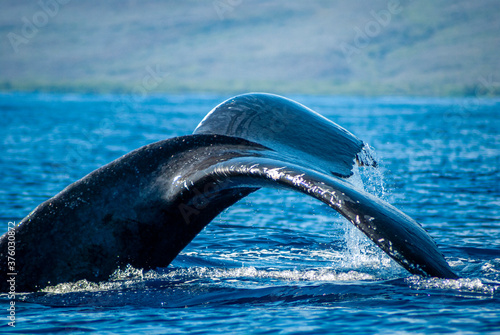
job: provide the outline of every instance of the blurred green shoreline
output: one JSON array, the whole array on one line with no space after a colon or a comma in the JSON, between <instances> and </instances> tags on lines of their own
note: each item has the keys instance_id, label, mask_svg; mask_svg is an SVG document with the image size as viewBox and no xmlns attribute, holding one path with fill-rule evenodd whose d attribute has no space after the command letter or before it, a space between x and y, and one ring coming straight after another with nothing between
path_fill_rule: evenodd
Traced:
<instances>
[{"instance_id":1,"label":"blurred green shoreline","mask_svg":"<svg viewBox=\"0 0 500 335\"><path fill-rule=\"evenodd\" d=\"M398 0L308 1L263 0L245 1L140 1L133 0L83 1L49 0L4 0L0 17L0 91L151 94L158 93L219 93L228 94L257 91L285 94L364 96L500 96L500 0L469 1Z\"/></svg>"},{"instance_id":2,"label":"blurred green shoreline","mask_svg":"<svg viewBox=\"0 0 500 335\"><path fill-rule=\"evenodd\" d=\"M0 92L28 92L61 93L106 94L138 94L142 95L159 94L175 94L198 93L223 94L237 94L247 92L267 92L284 95L289 94L342 96L408 96L443 97L500 97L500 87L493 87L487 88L480 85L473 86L467 85L452 85L436 87L413 87L410 83L406 87L389 85L367 85L362 83L334 84L325 82L295 83L268 82L260 83L244 83L236 81L228 83L224 82L216 83L191 83L161 84L154 88L146 91L137 86L104 81L100 82L44 82L40 81L20 82L0 81Z\"/></svg>"}]
</instances>

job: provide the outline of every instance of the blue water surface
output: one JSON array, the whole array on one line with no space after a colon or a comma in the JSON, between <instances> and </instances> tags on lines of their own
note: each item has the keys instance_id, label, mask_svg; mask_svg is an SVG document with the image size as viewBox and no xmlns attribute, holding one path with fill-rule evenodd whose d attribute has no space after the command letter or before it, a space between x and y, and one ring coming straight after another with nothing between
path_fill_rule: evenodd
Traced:
<instances>
[{"instance_id":1,"label":"blue water surface","mask_svg":"<svg viewBox=\"0 0 500 335\"><path fill-rule=\"evenodd\" d=\"M61 284L36 293L17 294L15 304L15 328L8 325L10 300L5 293L0 296L0 333L190 334L403 333L500 333L500 100L480 98L454 99L426 98L374 98L290 96L342 126L370 145L379 161L379 169L359 168L349 182L384 199L422 223L436 241L451 266L462 278L457 280L425 279L411 275L390 259L345 220L325 205L304 195L292 192L262 189L221 214L166 268L153 271L129 268L119 270L105 283L80 282ZM0 95L1 134L0 177L0 234L7 231L9 222L18 222L39 204L93 170L140 146L175 136L190 134L206 113L229 96L221 95L181 95L137 96L16 93Z\"/></svg>"}]
</instances>

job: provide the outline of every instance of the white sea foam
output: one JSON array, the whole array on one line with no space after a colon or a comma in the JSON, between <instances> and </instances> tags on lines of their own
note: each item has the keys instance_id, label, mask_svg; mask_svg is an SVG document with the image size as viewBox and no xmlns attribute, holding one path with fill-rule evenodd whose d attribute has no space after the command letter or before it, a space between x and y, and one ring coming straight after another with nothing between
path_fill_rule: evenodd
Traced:
<instances>
[{"instance_id":1,"label":"white sea foam","mask_svg":"<svg viewBox=\"0 0 500 335\"><path fill-rule=\"evenodd\" d=\"M499 291L500 283L489 283L477 278L473 279L467 278L451 279L429 278L424 278L417 276L412 276L405 279L405 281L411 289L424 290L437 289L458 291L465 293L479 293L493 295Z\"/></svg>"},{"instance_id":2,"label":"white sea foam","mask_svg":"<svg viewBox=\"0 0 500 335\"><path fill-rule=\"evenodd\" d=\"M157 280L172 281L186 283L190 283L198 280L209 279L213 281L224 280L231 282L231 280L256 279L266 279L297 282L297 281L316 282L355 281L365 280L370 281L378 279L373 275L353 270L346 272L338 271L330 268L308 269L289 269L285 270L277 269L258 269L252 266L248 267L233 268L201 267L178 268L165 272L151 270L145 273L140 269L136 269L129 265L123 270L118 270L111 276L109 281L95 283L85 280L69 283L62 283L55 286L50 286L45 288L40 292L59 294L74 292L93 292L117 290L133 287L145 281Z\"/></svg>"},{"instance_id":3,"label":"white sea foam","mask_svg":"<svg viewBox=\"0 0 500 335\"><path fill-rule=\"evenodd\" d=\"M311 281L316 282L327 281L327 282L336 281L376 280L372 275L356 271L342 272L327 268L298 270L298 269L289 270L271 269L258 269L254 267L228 268L219 268L194 267L190 268L183 268L177 269L166 274L161 274L151 271L146 274L145 278L156 279L160 278L165 279L172 279L180 277L193 276L193 277L213 279L241 279L245 278L266 279L274 279L288 281Z\"/></svg>"}]
</instances>

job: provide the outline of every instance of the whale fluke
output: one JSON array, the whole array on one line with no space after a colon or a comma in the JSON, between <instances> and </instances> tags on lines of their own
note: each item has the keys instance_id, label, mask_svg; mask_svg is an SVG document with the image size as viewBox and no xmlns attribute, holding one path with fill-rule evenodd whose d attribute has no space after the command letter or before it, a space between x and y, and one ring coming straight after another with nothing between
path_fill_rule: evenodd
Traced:
<instances>
[{"instance_id":1,"label":"whale fluke","mask_svg":"<svg viewBox=\"0 0 500 335\"><path fill-rule=\"evenodd\" d=\"M355 160L361 165L369 165L376 166L376 162L364 148L364 143L345 129L310 109L292 100L272 94L256 93L240 95L229 99L214 108L200 123L195 130L194 134L218 134L243 138L263 145L287 157L291 161L300 161L303 166L311 163L310 167L316 171L320 171L340 177L348 177L353 174L352 170Z\"/></svg>"},{"instance_id":2,"label":"whale fluke","mask_svg":"<svg viewBox=\"0 0 500 335\"><path fill-rule=\"evenodd\" d=\"M106 280L118 267L130 264L137 268L151 269L167 266L212 219L225 209L244 197L262 187L284 188L304 193L325 203L340 213L362 231L382 249L412 274L457 279L432 239L418 223L394 207L363 191L357 190L343 178L351 176L354 163L376 165L375 161L363 153L364 143L344 129L303 106L290 100L274 95L253 93L233 98L216 107L199 125L194 134L165 140L142 147L100 168L67 187L57 195L41 204L14 229L0 237L0 286L2 293L10 290L8 270L9 236L15 234L16 292L37 290L49 285L85 279L92 281Z\"/></svg>"}]
</instances>

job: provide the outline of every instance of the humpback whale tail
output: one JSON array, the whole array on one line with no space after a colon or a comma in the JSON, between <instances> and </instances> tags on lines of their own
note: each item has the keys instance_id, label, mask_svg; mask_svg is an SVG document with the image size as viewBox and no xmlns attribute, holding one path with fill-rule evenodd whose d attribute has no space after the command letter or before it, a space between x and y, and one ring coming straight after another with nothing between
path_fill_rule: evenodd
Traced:
<instances>
[{"instance_id":1,"label":"humpback whale tail","mask_svg":"<svg viewBox=\"0 0 500 335\"><path fill-rule=\"evenodd\" d=\"M377 165L365 151L363 142L341 127L296 102L275 95L255 93L235 97L224 102L210 112L191 135L169 139L142 147L104 166L72 184L52 198L41 204L12 230L0 237L0 263L3 269L8 269L9 234L16 236L16 287L18 291L31 291L59 283L84 279L93 281L106 280L117 267L130 264L134 267L148 269L167 266L190 241L220 212L261 187L292 189L314 197L336 210L362 231L383 250L412 274L448 278L456 278L432 239L418 223L394 207L367 193L357 190L343 179L352 175L353 164ZM8 270L0 273L1 292L9 292Z\"/></svg>"}]
</instances>

